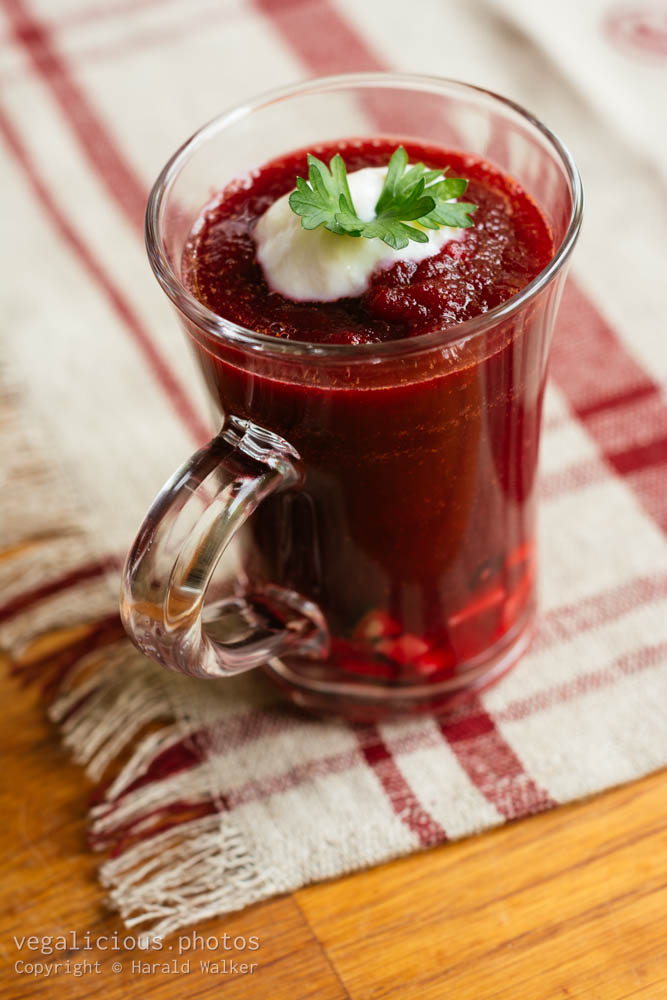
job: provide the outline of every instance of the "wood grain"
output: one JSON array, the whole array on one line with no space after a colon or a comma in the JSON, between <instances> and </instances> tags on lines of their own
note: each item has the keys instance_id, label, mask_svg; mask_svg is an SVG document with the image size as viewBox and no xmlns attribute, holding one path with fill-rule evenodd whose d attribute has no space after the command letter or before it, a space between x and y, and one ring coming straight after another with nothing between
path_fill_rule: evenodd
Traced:
<instances>
[{"instance_id":1,"label":"wood grain","mask_svg":"<svg viewBox=\"0 0 667 1000\"><path fill-rule=\"evenodd\" d=\"M259 948L242 959L258 966L252 973L206 973L199 968L200 960L224 959L227 953L200 945L188 953L191 971L133 973L131 961L174 960L177 952L94 951L42 956L16 947L13 936L79 934L127 934L116 915L106 911L95 873L98 862L85 845L85 817L89 787L79 768L71 763L46 719L37 691L20 689L3 669L0 690L3 712L2 856L5 862L0 989L1 998L103 998L111 1000L137 996L160 1000L203 997L338 1000L432 1000L553 1000L564 997L591 1000L667 1000L667 780L664 772L584 802L349 877L311 887L194 928L201 936L258 936ZM100 973L30 977L14 971L16 959L50 961L67 959L100 963ZM113 973L112 961L122 962L123 972Z\"/></svg>"}]
</instances>

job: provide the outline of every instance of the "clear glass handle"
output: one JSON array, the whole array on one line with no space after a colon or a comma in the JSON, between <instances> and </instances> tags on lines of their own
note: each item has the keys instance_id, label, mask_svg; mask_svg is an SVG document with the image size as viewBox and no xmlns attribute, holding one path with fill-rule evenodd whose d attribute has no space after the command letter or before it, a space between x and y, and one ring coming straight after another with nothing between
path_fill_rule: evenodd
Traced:
<instances>
[{"instance_id":1,"label":"clear glass handle","mask_svg":"<svg viewBox=\"0 0 667 1000\"><path fill-rule=\"evenodd\" d=\"M220 433L190 459L169 480L152 505L130 551L121 577L121 618L131 639L143 652L165 666L194 676L217 677L238 673L290 652L309 657L326 656L328 649L328 632L319 608L296 593L275 585L263 586L260 592L204 601L216 567L233 536L264 499L278 490L299 487L304 476L298 454L283 438L252 423L229 417Z\"/></svg>"}]
</instances>

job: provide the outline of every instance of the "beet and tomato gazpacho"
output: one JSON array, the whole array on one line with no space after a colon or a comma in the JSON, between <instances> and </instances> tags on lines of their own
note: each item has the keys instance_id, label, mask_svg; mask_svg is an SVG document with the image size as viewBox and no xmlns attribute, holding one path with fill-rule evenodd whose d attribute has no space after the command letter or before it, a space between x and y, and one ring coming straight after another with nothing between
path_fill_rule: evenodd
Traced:
<instances>
[{"instance_id":1,"label":"beet and tomato gazpacho","mask_svg":"<svg viewBox=\"0 0 667 1000\"><path fill-rule=\"evenodd\" d=\"M275 377L234 362L233 352L222 356L199 342L197 353L208 383L224 411L273 430L299 451L305 470L304 486L268 498L242 530L242 567L252 589L274 580L319 605L330 629L333 650L325 668L329 676L398 684L435 683L455 676L505 637L510 640L530 617L534 568L535 476L548 344L534 330L547 324L538 304L515 323L504 323L472 359L456 345L456 325L488 312L522 290L545 268L555 253L550 229L536 205L513 180L473 155L403 142L409 161L466 181L465 200L475 207L466 228L453 229L429 254L394 256L385 242L377 253L386 254L350 295L318 299L302 293L308 276L301 267L299 295L291 297L270 284L257 247L258 219L308 175L307 151L327 162L340 153L350 179L367 168L386 168L399 142L395 140L348 140L287 154L229 186L202 209L183 254L182 273L189 292L217 315L250 330L285 340L359 348L365 357L353 365L344 356L326 375L303 354L295 381L277 361ZM404 340L447 329L435 368L431 351L376 364L371 345ZM345 232L329 231L326 241L354 241L356 249L381 242L354 235L354 223L339 215Z\"/></svg>"}]
</instances>

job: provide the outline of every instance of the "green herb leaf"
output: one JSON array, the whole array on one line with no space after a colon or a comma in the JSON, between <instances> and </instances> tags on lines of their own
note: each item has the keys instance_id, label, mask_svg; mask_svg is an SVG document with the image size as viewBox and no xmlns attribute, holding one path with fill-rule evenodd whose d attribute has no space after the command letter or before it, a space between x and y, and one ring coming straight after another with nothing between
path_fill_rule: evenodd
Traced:
<instances>
[{"instance_id":1,"label":"green herb leaf","mask_svg":"<svg viewBox=\"0 0 667 1000\"><path fill-rule=\"evenodd\" d=\"M314 229L322 225L333 233L370 239L378 238L394 249L403 249L411 241L428 243L427 229L436 230L443 226L465 228L473 225L472 215L477 205L452 200L464 194L468 183L465 179L447 177L444 170L428 168L421 162L408 167L408 154L400 145L390 159L382 190L375 207L375 218L367 222L358 217L349 188L345 164L340 154L335 154L328 166L314 155L308 154L308 181L298 176L295 189L289 197L290 208L301 217L303 229ZM415 220L418 226L406 225Z\"/></svg>"}]
</instances>

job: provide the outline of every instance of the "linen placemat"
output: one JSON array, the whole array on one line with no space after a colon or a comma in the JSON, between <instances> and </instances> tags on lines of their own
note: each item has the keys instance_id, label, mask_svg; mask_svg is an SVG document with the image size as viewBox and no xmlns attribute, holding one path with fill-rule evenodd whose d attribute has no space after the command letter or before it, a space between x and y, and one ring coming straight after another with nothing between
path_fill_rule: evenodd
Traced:
<instances>
[{"instance_id":1,"label":"linen placemat","mask_svg":"<svg viewBox=\"0 0 667 1000\"><path fill-rule=\"evenodd\" d=\"M599 2L544 11L526 3L421 1L410 19L388 0L257 0L147 0L143 2L0 0L0 131L3 148L5 323L0 409L0 551L0 639L29 679L39 680L66 741L98 786L91 814L91 845L107 853L100 876L126 923L159 934L279 893L518 818L643 775L667 763L667 342L664 336L665 130L657 100L667 73L660 19ZM207 684L169 674L140 655L123 636L116 612L117 568L155 491L208 431L205 401L182 336L145 263L140 229L148 187L171 151L205 119L254 93L316 73L383 68L418 70L479 82L521 102L561 133L581 166L588 197L586 224L560 314L546 407L541 480L541 627L534 647L509 676L454 718L361 726L310 719L285 706L260 674ZM56 653L23 655L35 635L67 629Z\"/></svg>"}]
</instances>

